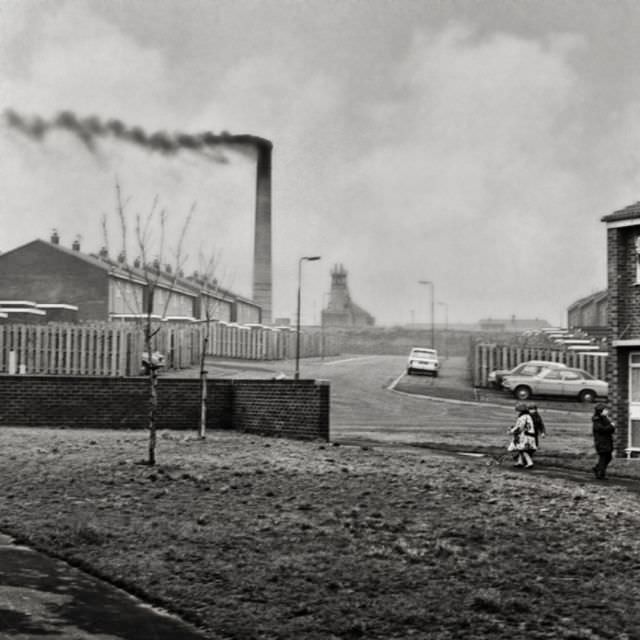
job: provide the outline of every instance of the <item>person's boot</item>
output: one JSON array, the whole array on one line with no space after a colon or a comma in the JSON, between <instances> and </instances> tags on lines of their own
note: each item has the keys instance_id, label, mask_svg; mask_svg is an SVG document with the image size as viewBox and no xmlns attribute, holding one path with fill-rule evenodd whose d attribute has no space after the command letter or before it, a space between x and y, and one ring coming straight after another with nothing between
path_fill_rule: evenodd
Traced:
<instances>
[{"instance_id":1,"label":"person's boot","mask_svg":"<svg viewBox=\"0 0 640 640\"><path fill-rule=\"evenodd\" d=\"M533 461L531 457L528 453L529 452L523 452L523 456L525 463L525 468L529 468L533 466Z\"/></svg>"}]
</instances>

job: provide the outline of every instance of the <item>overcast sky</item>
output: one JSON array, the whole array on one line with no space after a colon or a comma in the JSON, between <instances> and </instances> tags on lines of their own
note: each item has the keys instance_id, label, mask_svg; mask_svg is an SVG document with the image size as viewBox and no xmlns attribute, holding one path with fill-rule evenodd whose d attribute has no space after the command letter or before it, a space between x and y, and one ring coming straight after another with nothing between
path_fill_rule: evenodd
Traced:
<instances>
[{"instance_id":1,"label":"overcast sky","mask_svg":"<svg viewBox=\"0 0 640 640\"><path fill-rule=\"evenodd\" d=\"M495 1L325 0L130 0L126 2L1 0L0 9L0 108L49 119L66 109L82 117L116 118L147 131L250 133L274 141L273 226L274 316L295 316L298 257L321 254L322 261L305 264L303 272L303 322L316 322L329 290L331 267L340 262L347 270L352 298L384 325L428 321L430 291L417 280L435 282L436 321L462 322L491 317L543 318L564 326L568 304L606 286L605 228L599 217L640 199L640 5L634 0ZM247 296L251 291L255 167L249 155L226 153L222 159L188 151L168 156L107 137L92 148L61 129L36 142L3 123L0 127L0 250L5 251L57 229L67 247L80 234L84 251L97 251L102 243L101 216L113 217L116 179L129 201L129 213L146 212L157 195L176 229L194 201L197 212L187 235L191 271L198 268L198 252L218 254L220 281Z\"/></svg>"}]
</instances>

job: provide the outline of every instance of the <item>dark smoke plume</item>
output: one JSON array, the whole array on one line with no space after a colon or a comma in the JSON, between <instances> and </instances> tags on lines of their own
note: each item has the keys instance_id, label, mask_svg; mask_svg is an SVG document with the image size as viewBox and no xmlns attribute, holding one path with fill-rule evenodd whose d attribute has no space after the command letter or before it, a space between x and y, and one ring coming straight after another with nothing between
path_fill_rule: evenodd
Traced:
<instances>
[{"instance_id":1,"label":"dark smoke plume","mask_svg":"<svg viewBox=\"0 0 640 640\"><path fill-rule=\"evenodd\" d=\"M111 119L104 122L96 116L80 118L71 111L63 111L50 120L45 120L38 116L26 117L9 108L4 113L5 123L11 128L37 141L41 141L52 129L66 130L74 135L92 152L96 151L97 138L110 137L128 142L151 151L173 156L183 150L203 153L210 149L236 149L241 151L247 148L259 149L272 147L272 143L266 139L246 134L234 135L228 133L216 134L209 131L198 134L174 133L159 131L148 133L138 126L129 126L117 119ZM218 162L228 162L223 156L206 154L208 159Z\"/></svg>"}]
</instances>

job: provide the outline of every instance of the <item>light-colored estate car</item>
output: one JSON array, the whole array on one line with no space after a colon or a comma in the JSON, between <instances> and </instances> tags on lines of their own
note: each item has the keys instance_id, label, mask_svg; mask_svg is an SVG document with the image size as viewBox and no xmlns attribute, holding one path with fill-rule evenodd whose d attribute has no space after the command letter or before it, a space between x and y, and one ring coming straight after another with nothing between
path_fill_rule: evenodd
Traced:
<instances>
[{"instance_id":1,"label":"light-colored estate car","mask_svg":"<svg viewBox=\"0 0 640 640\"><path fill-rule=\"evenodd\" d=\"M408 359L407 368L407 373L411 375L418 372L431 373L434 377L438 376L440 365L436 349L414 347L411 351Z\"/></svg>"},{"instance_id":2,"label":"light-colored estate car","mask_svg":"<svg viewBox=\"0 0 640 640\"><path fill-rule=\"evenodd\" d=\"M488 381L489 385L499 389L503 387L504 377L511 375L520 375L531 376L536 375L541 372L544 368L565 368L568 366L563 363L548 361L536 360L532 360L521 363L510 370L495 370L490 372L488 376Z\"/></svg>"},{"instance_id":3,"label":"light-colored estate car","mask_svg":"<svg viewBox=\"0 0 640 640\"><path fill-rule=\"evenodd\" d=\"M552 396L559 396L577 399L583 402L593 402L599 397L604 398L608 397L608 383L595 377L586 371L573 368L557 368L551 369L547 368L535 376L510 375L503 382L504 387L509 390L520 400L525 400L533 395Z\"/></svg>"}]
</instances>

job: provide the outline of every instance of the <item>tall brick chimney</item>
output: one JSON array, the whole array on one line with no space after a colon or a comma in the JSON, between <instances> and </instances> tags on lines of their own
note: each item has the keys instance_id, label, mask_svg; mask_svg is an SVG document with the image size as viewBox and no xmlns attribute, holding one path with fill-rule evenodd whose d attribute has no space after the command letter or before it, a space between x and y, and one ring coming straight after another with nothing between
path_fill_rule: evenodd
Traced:
<instances>
[{"instance_id":1,"label":"tall brick chimney","mask_svg":"<svg viewBox=\"0 0 640 640\"><path fill-rule=\"evenodd\" d=\"M271 177L272 173L271 160L273 144L269 141L261 138L254 138L257 149L256 194L254 240L253 289L253 299L262 309L262 323L269 324L272 320L272 286L271 191Z\"/></svg>"}]
</instances>

